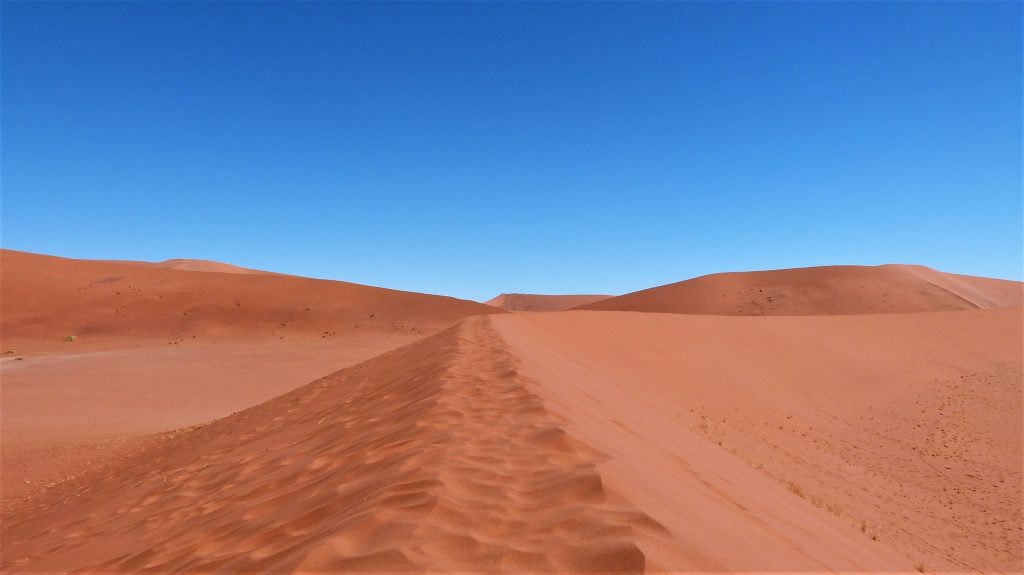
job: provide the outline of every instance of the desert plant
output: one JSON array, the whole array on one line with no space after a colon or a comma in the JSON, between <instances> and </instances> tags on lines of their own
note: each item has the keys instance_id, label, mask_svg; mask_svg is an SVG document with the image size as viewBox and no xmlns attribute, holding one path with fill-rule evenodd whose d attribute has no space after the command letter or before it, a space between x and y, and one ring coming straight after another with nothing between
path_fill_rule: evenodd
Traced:
<instances>
[{"instance_id":1,"label":"desert plant","mask_svg":"<svg viewBox=\"0 0 1024 575\"><path fill-rule=\"evenodd\" d=\"M791 492L802 498L806 497L802 489L799 485L792 481L787 481L786 485Z\"/></svg>"},{"instance_id":2,"label":"desert plant","mask_svg":"<svg viewBox=\"0 0 1024 575\"><path fill-rule=\"evenodd\" d=\"M66 342L73 342L77 340L77 337L73 335L69 335L64 338L65 343Z\"/></svg>"}]
</instances>

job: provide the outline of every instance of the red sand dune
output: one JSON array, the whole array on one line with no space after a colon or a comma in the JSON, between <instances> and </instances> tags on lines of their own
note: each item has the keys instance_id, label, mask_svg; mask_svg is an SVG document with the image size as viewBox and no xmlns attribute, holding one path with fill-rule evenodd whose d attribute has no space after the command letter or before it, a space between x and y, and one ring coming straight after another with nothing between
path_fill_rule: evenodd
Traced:
<instances>
[{"instance_id":1,"label":"red sand dune","mask_svg":"<svg viewBox=\"0 0 1024 575\"><path fill-rule=\"evenodd\" d=\"M722 315L829 315L936 311L1024 305L1024 285L1020 282L944 273L922 266L900 265L876 266L835 266L714 274L636 292L583 305L576 309L608 311L632 311Z\"/></svg>"},{"instance_id":2,"label":"red sand dune","mask_svg":"<svg viewBox=\"0 0 1024 575\"><path fill-rule=\"evenodd\" d=\"M176 258L157 262L152 262L121 260L98 260L106 263L140 265L139 266L187 271L195 271L225 273L252 274L267 274L272 272L257 270L220 262L198 259L184 259Z\"/></svg>"},{"instance_id":3,"label":"red sand dune","mask_svg":"<svg viewBox=\"0 0 1024 575\"><path fill-rule=\"evenodd\" d=\"M521 294L512 293L508 294L501 294L484 303L508 311L563 311L612 297L607 295L555 295Z\"/></svg>"},{"instance_id":4,"label":"red sand dune","mask_svg":"<svg viewBox=\"0 0 1024 575\"><path fill-rule=\"evenodd\" d=\"M41 486L75 475L150 441L150 435L209 421L257 404L299 387L314 379L414 341L423 334L367 332L329 338L256 339L237 342L203 342L184 345L160 345L64 354L6 355L0 359L0 461L0 495L5 511L24 504L23 499L37 493Z\"/></svg>"},{"instance_id":5,"label":"red sand dune","mask_svg":"<svg viewBox=\"0 0 1024 575\"><path fill-rule=\"evenodd\" d=\"M538 382L535 388L555 413L569 421L568 434L603 449L609 458L600 468L608 486L630 492L636 504L706 558L697 568L715 570L794 568L753 551L749 532L788 526L796 532L807 525L788 513L812 508L905 555L928 570L1015 571L1021 570L1022 329L1024 310L1017 308L935 313L822 317L743 318L657 314L574 312L540 316L495 318L493 322L522 363L520 374ZM762 502L775 500L788 489L787 513L760 523L751 516ZM732 466L739 461L754 475L774 479L779 490L752 487L752 480ZM811 552L822 548L801 543L796 547Z\"/></svg>"},{"instance_id":6,"label":"red sand dune","mask_svg":"<svg viewBox=\"0 0 1024 575\"><path fill-rule=\"evenodd\" d=\"M1019 303L1021 284L946 274L909 266L819 268L711 276L609 300L662 305L696 315L586 311L512 315L474 302L281 275L186 271L130 262L92 262L0 252L4 347L21 347L3 360L3 507L0 525L0 570L7 572L104 572L567 571L1023 571L1022 478L1024 308L974 309ZM804 317L721 317L754 312ZM344 369L295 389L333 366ZM63 333L80 336L73 344L59 341Z\"/></svg>"},{"instance_id":7,"label":"red sand dune","mask_svg":"<svg viewBox=\"0 0 1024 575\"><path fill-rule=\"evenodd\" d=\"M0 324L4 346L22 353L37 350L66 350L65 337L76 336L75 349L101 349L105 346L181 343L194 339L239 340L261 337L332 337L357 330L408 331L424 333L441 328L469 315L498 312L493 307L454 298L399 291L341 282L274 274L207 273L149 266L136 263L76 260L4 250L0 254L1 306L4 312Z\"/></svg>"},{"instance_id":8,"label":"red sand dune","mask_svg":"<svg viewBox=\"0 0 1024 575\"><path fill-rule=\"evenodd\" d=\"M264 404L173 437L90 476L54 486L3 522L4 570L179 571L518 571L669 570L872 571L964 569L988 571L1021 569L1021 308L956 312L832 317L739 318L627 313L562 313L474 317L440 333L319 380Z\"/></svg>"},{"instance_id":9,"label":"red sand dune","mask_svg":"<svg viewBox=\"0 0 1024 575\"><path fill-rule=\"evenodd\" d=\"M2 338L2 392L0 489L5 510L13 509L45 485L73 476L149 442L151 434L208 421L265 401L315 379L435 332L468 315L500 311L478 303L337 282L270 274L208 273L241 270L225 264L176 259L158 264L72 260L5 250L0 253L0 334ZM204 273L168 268L203 268ZM73 343L63 341L68 334L78 337Z\"/></svg>"}]
</instances>

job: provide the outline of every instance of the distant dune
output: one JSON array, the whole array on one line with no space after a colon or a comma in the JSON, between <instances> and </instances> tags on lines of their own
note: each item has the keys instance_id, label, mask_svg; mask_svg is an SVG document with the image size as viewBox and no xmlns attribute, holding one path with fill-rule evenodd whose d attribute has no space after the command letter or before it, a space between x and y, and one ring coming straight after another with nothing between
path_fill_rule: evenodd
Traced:
<instances>
[{"instance_id":1,"label":"distant dune","mask_svg":"<svg viewBox=\"0 0 1024 575\"><path fill-rule=\"evenodd\" d=\"M188 340L260 337L332 337L357 330L416 331L423 333L441 328L469 315L499 312L494 307L454 298L399 291L344 282L262 273L207 273L236 267L202 261L203 272L182 269L199 265L192 260L171 260L187 264L140 265L136 262L112 262L69 259L4 250L0 254L0 280L2 284L0 330L4 346L26 351L33 349L65 349L64 338L76 336L76 349L112 345L184 342Z\"/></svg>"},{"instance_id":2,"label":"distant dune","mask_svg":"<svg viewBox=\"0 0 1024 575\"><path fill-rule=\"evenodd\" d=\"M522 294L511 293L509 294L502 294L486 302L486 305L497 307L509 311L563 311L612 297L607 295L556 295Z\"/></svg>"},{"instance_id":3,"label":"distant dune","mask_svg":"<svg viewBox=\"0 0 1024 575\"><path fill-rule=\"evenodd\" d=\"M151 262L122 260L98 260L106 263L139 265L149 267L187 271L195 271L225 273L252 274L262 274L273 273L233 265L214 261L197 259L170 259L160 262Z\"/></svg>"},{"instance_id":4,"label":"distant dune","mask_svg":"<svg viewBox=\"0 0 1024 575\"><path fill-rule=\"evenodd\" d=\"M629 311L724 315L831 315L941 311L1024 305L1024 285L1020 282L944 273L922 266L900 265L877 266L834 266L713 274L582 305L576 309L608 311Z\"/></svg>"}]
</instances>

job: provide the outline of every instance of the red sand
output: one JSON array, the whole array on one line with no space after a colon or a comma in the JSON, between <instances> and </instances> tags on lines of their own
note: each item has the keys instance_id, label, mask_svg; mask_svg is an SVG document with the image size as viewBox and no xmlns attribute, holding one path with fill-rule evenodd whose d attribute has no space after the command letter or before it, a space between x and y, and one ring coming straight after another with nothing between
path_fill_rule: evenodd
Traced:
<instances>
[{"instance_id":1,"label":"red sand","mask_svg":"<svg viewBox=\"0 0 1024 575\"><path fill-rule=\"evenodd\" d=\"M612 297L607 295L555 295L521 294L510 293L512 294L501 294L484 303L508 311L563 311Z\"/></svg>"},{"instance_id":2,"label":"red sand","mask_svg":"<svg viewBox=\"0 0 1024 575\"><path fill-rule=\"evenodd\" d=\"M23 504L23 498L37 493L44 485L76 475L102 461L149 440L149 435L208 421L254 405L291 390L314 379L418 339L420 334L370 332L327 340L264 340L130 348L67 354L40 354L18 361L7 355L0 362L2 400L0 426L2 469L0 488L4 509L9 510Z\"/></svg>"},{"instance_id":3,"label":"red sand","mask_svg":"<svg viewBox=\"0 0 1024 575\"><path fill-rule=\"evenodd\" d=\"M334 337L354 330L433 332L469 315L499 312L491 306L447 297L413 293L348 283L274 274L212 273L159 268L131 263L74 260L6 250L0 251L0 268L3 347L21 353L69 350L64 338L75 335L74 350L101 350L107 347L184 343L194 339L212 341L243 341L250 338L305 338Z\"/></svg>"},{"instance_id":4,"label":"red sand","mask_svg":"<svg viewBox=\"0 0 1024 575\"><path fill-rule=\"evenodd\" d=\"M580 306L576 309L608 311L632 311L719 315L828 315L938 311L1024 305L1024 285L1020 282L944 273L923 266L884 265L875 267L859 266L837 266L715 274L644 290Z\"/></svg>"},{"instance_id":5,"label":"red sand","mask_svg":"<svg viewBox=\"0 0 1024 575\"><path fill-rule=\"evenodd\" d=\"M189 327L200 335L195 344L146 346L148 328L167 316L151 294L128 308L137 339L107 328L92 332L101 341L122 346L104 352L32 354L3 362L4 483L12 462L32 468L48 451L13 453L6 446L8 421L24 436L63 439L93 419L112 439L98 434L84 450L57 465L71 477L40 486L12 506L5 488L0 568L7 572L1022 571L1022 349L1024 349L1024 308L802 317L723 317L711 315L577 311L456 317L490 307L434 297L341 284L346 305L332 308L328 294L318 301L326 317L299 325L283 340L262 332L266 316L315 290L315 279L152 269L124 264L101 264L188 279L159 292L159 281L132 275L132 286L177 301L181 293L213 295ZM922 292L896 267L893 289L851 291L848 275L824 283L855 300L839 306L803 280L781 287L790 297L787 311L838 313L835 309L890 310L896 304L919 308L954 289L966 307L1006 304L1015 285L963 277L930 278L943 292ZM458 323L433 335L371 323L373 329L349 327L318 338L318 321L347 320L363 295L390 321L405 320L424 331L452 315ZM59 317L30 299L7 299L11 274L4 252L4 332L9 324L29 343L39 324L52 331ZM239 404L250 404L296 384L334 360L341 366L414 340L256 406L231 415ZM256 317L230 322L229 290L257 289L268 295L245 300ZM91 309L59 302L76 321L99 323ZM140 434L221 416L218 420L163 434ZM93 375L77 384L67 380L78 365ZM7 324L10 302L24 302L17 321ZM88 301L118 300L86 289ZM821 278L821 270L779 272ZM397 312L379 292L396 294Z\"/></svg>"},{"instance_id":6,"label":"red sand","mask_svg":"<svg viewBox=\"0 0 1024 575\"><path fill-rule=\"evenodd\" d=\"M899 552L929 570L1018 571L1022 568L1022 329L1024 309L1003 309L888 315L759 318L582 312L494 318L493 323L522 362L520 371L553 412L568 421L567 433L602 450L609 459L598 467L608 487L627 493L636 505L670 529L695 555L660 562L671 569L730 570L859 569L836 562L835 545L811 544L804 530L822 533L800 514L812 511L840 529ZM814 568L786 559L795 549L829 558ZM769 544L781 537L791 538L794 546L779 550ZM845 541L837 535L828 535L829 544Z\"/></svg>"},{"instance_id":7,"label":"red sand","mask_svg":"<svg viewBox=\"0 0 1024 575\"><path fill-rule=\"evenodd\" d=\"M186 271L195 271L225 273L254 274L267 274L272 272L257 270L214 261L197 259L180 259L176 258L158 262L131 261L121 260L99 260L106 263L121 264L128 264L155 268L172 269Z\"/></svg>"},{"instance_id":8,"label":"red sand","mask_svg":"<svg viewBox=\"0 0 1024 575\"><path fill-rule=\"evenodd\" d=\"M2 406L0 454L3 464L0 486L5 511L15 508L45 485L74 476L150 441L149 435L214 419L262 402L312 380L433 333L468 315L499 311L474 302L322 280L267 274L216 262L174 260L158 263L72 260L6 250L0 251L0 322L2 374ZM68 334L77 337L74 342L63 341Z\"/></svg>"}]
</instances>

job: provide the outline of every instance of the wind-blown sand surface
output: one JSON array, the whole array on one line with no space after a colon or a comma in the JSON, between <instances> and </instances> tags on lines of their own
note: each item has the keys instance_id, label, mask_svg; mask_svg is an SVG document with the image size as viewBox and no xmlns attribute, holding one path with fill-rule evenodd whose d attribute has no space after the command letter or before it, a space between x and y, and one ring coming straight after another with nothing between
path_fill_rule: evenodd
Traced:
<instances>
[{"instance_id":1,"label":"wind-blown sand surface","mask_svg":"<svg viewBox=\"0 0 1024 575\"><path fill-rule=\"evenodd\" d=\"M493 324L522 362L521 370L554 413L568 420L567 432L587 444L598 446L609 456L598 468L608 487L630 493L633 502L669 529L694 555L668 568L720 570L785 570L808 567L785 559L784 551L757 544L757 536L791 536L798 552L811 554L828 548L801 538L808 523L795 514L812 509L860 531L858 535L900 552L928 570L1019 571L1022 567L1022 315L1021 307L956 312L830 317L755 318L584 312L494 318ZM780 504L772 516L761 514L766 501ZM772 489L753 481L755 476L776 481ZM840 567L824 559L814 570Z\"/></svg>"},{"instance_id":2,"label":"wind-blown sand surface","mask_svg":"<svg viewBox=\"0 0 1024 575\"><path fill-rule=\"evenodd\" d=\"M992 310L843 317L734 318L656 314L574 312L469 318L448 330L359 364L256 407L173 437L98 472L51 488L2 523L5 570L205 571L476 570L665 570L908 571L918 565L927 569L1015 570L1020 568L1021 308Z\"/></svg>"},{"instance_id":3,"label":"wind-blown sand surface","mask_svg":"<svg viewBox=\"0 0 1024 575\"><path fill-rule=\"evenodd\" d=\"M608 311L632 311L719 315L828 315L938 311L1024 305L1024 288L1020 282L944 273L923 266L901 265L876 266L835 266L713 274L582 305L576 309Z\"/></svg>"},{"instance_id":4,"label":"wind-blown sand surface","mask_svg":"<svg viewBox=\"0 0 1024 575\"><path fill-rule=\"evenodd\" d=\"M249 274L169 269L136 263L76 260L5 250L0 252L1 305L4 313L0 321L4 347L22 353L45 351L67 352L66 336L76 336L75 351L120 347L179 344L195 339L209 341L243 341L249 338L329 338L359 330L367 331L431 333L469 315L500 312L491 306L448 297L398 291L343 282L264 273Z\"/></svg>"},{"instance_id":5,"label":"wind-blown sand surface","mask_svg":"<svg viewBox=\"0 0 1024 575\"><path fill-rule=\"evenodd\" d=\"M326 340L266 340L200 343L173 346L139 347L67 354L39 354L17 362L9 356L1 360L0 417L0 495L7 510L24 504L23 499L39 491L45 485L76 475L152 441L151 435L212 420L263 402L317 378L421 338L419 334L369 332Z\"/></svg>"},{"instance_id":6,"label":"wind-blown sand surface","mask_svg":"<svg viewBox=\"0 0 1024 575\"><path fill-rule=\"evenodd\" d=\"M133 261L125 260L98 260L105 263L120 264L128 264L148 267L189 271L196 271L226 273L253 274L268 274L273 272L252 269L225 263L207 260L174 258L158 262Z\"/></svg>"},{"instance_id":7,"label":"wind-blown sand surface","mask_svg":"<svg viewBox=\"0 0 1024 575\"><path fill-rule=\"evenodd\" d=\"M208 421L254 405L320 377L433 333L466 316L500 311L474 302L344 283L257 272L215 262L177 259L159 263L74 260L6 250L0 251L0 331L3 353L0 365L0 422L2 470L0 488L4 510L15 509L44 486L84 472L150 444L154 434ZM74 342L63 341L69 335L77 336Z\"/></svg>"},{"instance_id":8,"label":"wind-blown sand surface","mask_svg":"<svg viewBox=\"0 0 1024 575\"><path fill-rule=\"evenodd\" d=\"M612 297L608 295L550 295L509 293L499 295L484 303L508 311L563 311Z\"/></svg>"},{"instance_id":9,"label":"wind-blown sand surface","mask_svg":"<svg viewBox=\"0 0 1024 575\"><path fill-rule=\"evenodd\" d=\"M520 315L462 300L246 270L214 262L95 262L2 251L0 259L3 347L2 377L2 512L0 566L4 571L315 572L356 571L1022 571L1022 362L1024 310L1020 305L1021 283L946 274L915 266L839 267L709 276L590 304L670 313L575 311ZM582 296L525 296L532 310L557 309Z\"/></svg>"}]
</instances>

